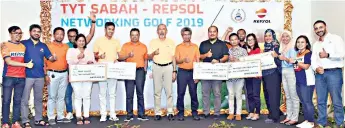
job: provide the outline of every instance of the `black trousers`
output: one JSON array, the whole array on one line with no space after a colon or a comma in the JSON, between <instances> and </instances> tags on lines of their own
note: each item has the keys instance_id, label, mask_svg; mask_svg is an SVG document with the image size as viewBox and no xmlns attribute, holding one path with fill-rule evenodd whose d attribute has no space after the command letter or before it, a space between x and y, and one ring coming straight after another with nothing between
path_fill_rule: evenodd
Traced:
<instances>
[{"instance_id":1,"label":"black trousers","mask_svg":"<svg viewBox=\"0 0 345 128\"><path fill-rule=\"evenodd\" d=\"M268 119L273 119L274 121L278 121L280 118L280 108L281 90L281 84L282 78L280 73L278 72L280 71L276 71L273 73L262 77L263 82L263 86L265 97L267 107L269 111Z\"/></svg>"}]
</instances>

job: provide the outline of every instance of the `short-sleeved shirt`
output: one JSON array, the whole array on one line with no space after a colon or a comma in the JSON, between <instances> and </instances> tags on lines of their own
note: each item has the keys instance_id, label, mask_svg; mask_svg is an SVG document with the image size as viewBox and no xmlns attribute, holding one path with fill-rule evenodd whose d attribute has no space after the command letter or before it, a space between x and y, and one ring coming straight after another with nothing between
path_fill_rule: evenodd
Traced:
<instances>
[{"instance_id":1,"label":"short-sleeved shirt","mask_svg":"<svg viewBox=\"0 0 345 128\"><path fill-rule=\"evenodd\" d=\"M44 68L44 59L47 58L47 59L51 57L52 55L49 49L46 44L45 44L40 41L38 41L35 45L34 42L30 39L26 40L23 40L22 43L26 47L25 51L24 62L27 63L32 60L34 64L33 68L26 68L25 70L27 79L28 78L41 78L45 77Z\"/></svg>"},{"instance_id":2,"label":"short-sleeved shirt","mask_svg":"<svg viewBox=\"0 0 345 128\"><path fill-rule=\"evenodd\" d=\"M127 62L132 62L136 63L136 67L139 68L144 67L145 65L145 61L147 58L147 49L146 45L140 42L135 43L131 42L126 42L128 43L123 44L120 54L123 55L127 55L131 52L133 52L134 56L125 60Z\"/></svg>"},{"instance_id":3,"label":"short-sleeved shirt","mask_svg":"<svg viewBox=\"0 0 345 128\"><path fill-rule=\"evenodd\" d=\"M182 62L184 63L178 64L179 69L180 68L185 69L193 69L193 63L197 61L200 57L200 54L199 49L197 45L193 43L187 44L182 42L182 43L177 46L176 49L175 54L176 58L184 59L185 58L189 58L190 62L188 63Z\"/></svg>"},{"instance_id":4,"label":"short-sleeved shirt","mask_svg":"<svg viewBox=\"0 0 345 128\"><path fill-rule=\"evenodd\" d=\"M67 42L69 43L65 43L70 47L68 48L74 48L74 44L71 42Z\"/></svg>"},{"instance_id":5,"label":"short-sleeved shirt","mask_svg":"<svg viewBox=\"0 0 345 128\"><path fill-rule=\"evenodd\" d=\"M158 38L150 41L148 50L148 54L151 54L158 49L159 49L159 54L154 56L153 59L154 63L162 64L166 64L172 62L173 58L175 54L175 46L176 48L175 42L171 39L167 38L163 41Z\"/></svg>"},{"instance_id":6,"label":"short-sleeved shirt","mask_svg":"<svg viewBox=\"0 0 345 128\"><path fill-rule=\"evenodd\" d=\"M289 50L284 54L283 55L288 58L296 58L297 54L297 51L293 48L292 48ZM293 66L293 64L291 64L285 61L282 61L282 66L281 64L282 68L292 68Z\"/></svg>"},{"instance_id":7,"label":"short-sleeved shirt","mask_svg":"<svg viewBox=\"0 0 345 128\"><path fill-rule=\"evenodd\" d=\"M57 58L58 59L54 62L46 61L46 68L51 70L55 70L62 71L67 69L68 67L68 65L66 59L66 55L69 48L70 47L66 44L53 42L51 43L47 43L47 45L49 49L52 54L56 54Z\"/></svg>"},{"instance_id":8,"label":"short-sleeved shirt","mask_svg":"<svg viewBox=\"0 0 345 128\"><path fill-rule=\"evenodd\" d=\"M99 38L95 41L95 43L93 47L93 52L98 53L100 55L104 53L105 53L105 59L99 59L98 62L114 62L117 58L118 60L118 52L122 51L121 50L120 40L116 39L113 38L109 39L108 38L104 36Z\"/></svg>"},{"instance_id":9,"label":"short-sleeved shirt","mask_svg":"<svg viewBox=\"0 0 345 128\"><path fill-rule=\"evenodd\" d=\"M1 53L4 60L8 57L13 61L20 62L20 63L24 63L25 47L24 45L20 43L16 43L12 42L8 41L10 42L4 42L5 47L0 50L2 51ZM9 65L4 61L3 76L4 78L5 76L10 77L25 78L25 67L11 66Z\"/></svg>"},{"instance_id":10,"label":"short-sleeved shirt","mask_svg":"<svg viewBox=\"0 0 345 128\"><path fill-rule=\"evenodd\" d=\"M233 47L229 49L229 56L232 56L238 59L241 57L249 56L248 55L247 50L239 46L237 47ZM230 82L234 82L240 79L236 78L232 78L234 79L229 79ZM230 58L229 61L230 63Z\"/></svg>"},{"instance_id":11,"label":"short-sleeved shirt","mask_svg":"<svg viewBox=\"0 0 345 128\"><path fill-rule=\"evenodd\" d=\"M200 54L206 54L211 48L212 56L210 57L206 57L204 60L203 58L203 62L210 62L214 59L218 60L222 58L226 55L230 55L228 53L228 46L227 48L226 43L218 39L217 38L216 42L212 43L211 42L210 40L206 40L202 42L201 43L199 48Z\"/></svg>"},{"instance_id":12,"label":"short-sleeved shirt","mask_svg":"<svg viewBox=\"0 0 345 128\"><path fill-rule=\"evenodd\" d=\"M306 70L299 67L295 67L296 84L303 85L315 85L315 76L313 71L311 67L308 67L310 68ZM298 53L297 56L296 60L299 62L303 62L305 64L311 64L311 58L312 52L311 52L308 50L302 53Z\"/></svg>"}]
</instances>

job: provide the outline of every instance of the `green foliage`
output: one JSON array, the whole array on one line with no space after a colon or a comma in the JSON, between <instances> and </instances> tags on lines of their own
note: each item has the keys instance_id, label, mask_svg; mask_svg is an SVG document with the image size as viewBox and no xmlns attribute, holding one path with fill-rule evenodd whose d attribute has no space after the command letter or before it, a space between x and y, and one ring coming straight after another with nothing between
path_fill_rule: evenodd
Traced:
<instances>
[{"instance_id":1,"label":"green foliage","mask_svg":"<svg viewBox=\"0 0 345 128\"><path fill-rule=\"evenodd\" d=\"M122 123L118 123L116 122L115 124L107 126L107 128L140 128L140 125L132 125L134 126L129 125L129 122L131 121L129 121L124 123L120 124Z\"/></svg>"},{"instance_id":2,"label":"green foliage","mask_svg":"<svg viewBox=\"0 0 345 128\"><path fill-rule=\"evenodd\" d=\"M217 123L216 122L209 126L208 128L232 128L236 126L236 125L232 123L228 123L225 121L219 121L221 122Z\"/></svg>"}]
</instances>

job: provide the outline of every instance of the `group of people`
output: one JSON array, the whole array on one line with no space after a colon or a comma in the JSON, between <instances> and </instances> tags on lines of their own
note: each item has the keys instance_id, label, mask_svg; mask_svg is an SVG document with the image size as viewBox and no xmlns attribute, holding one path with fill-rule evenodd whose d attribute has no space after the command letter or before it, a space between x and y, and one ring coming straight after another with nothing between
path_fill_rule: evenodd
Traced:
<instances>
[{"instance_id":1,"label":"group of people","mask_svg":"<svg viewBox=\"0 0 345 128\"><path fill-rule=\"evenodd\" d=\"M22 41L22 30L17 26L13 26L8 29L11 39L1 45L1 54L4 59L2 115L2 128L10 127L9 120L10 106L12 95L14 89L12 128L22 127L30 128L28 101L32 87L34 91L35 125L40 126L53 125L57 123L69 123L73 117L72 92L74 92L75 114L78 125L90 124L89 113L92 86L93 82L69 82L68 77L68 65L104 63L104 64L115 63L119 61L132 62L136 63L136 80L125 80L127 121L133 120L133 97L135 88L138 101L138 120L146 121L144 101L144 89L148 60L153 60L152 70L153 74L155 115L154 120L161 120L161 92L164 87L167 99L167 119L184 121L184 98L187 85L191 96L192 114L194 120L210 118L210 101L211 89L214 95L214 119L220 119L221 95L221 87L222 81L216 80L201 80L202 94L203 114L198 115L197 83L200 81L193 79L193 63L201 61L214 64L240 61L241 57L254 55L264 52L270 52L274 58L277 68L262 70L262 77L230 79L226 81L228 91L229 111L227 119L232 120L241 120L242 98L242 90L245 86L249 114L245 119L252 120L260 120L260 89L262 81L267 106L269 113L266 123L283 123L287 125L295 125L298 120L300 101L302 104L305 121L297 125L298 127L309 128L314 127L314 106L312 102L314 87L318 98L318 125L325 126L327 122L326 106L328 93L331 94L337 126L341 126L344 119L344 113L341 94L342 84L342 72L344 53L343 49L344 43L339 36L329 33L325 21L316 21L314 25L315 32L320 39L311 46L308 37L301 35L293 43L291 33L285 30L279 37L279 42L273 29L266 29L264 36L264 49L260 49L256 35L252 33L247 35L244 29L240 29L237 33L232 33L233 29L229 27L221 39L218 38L218 29L215 25L208 28L208 39L200 43L200 46L191 42L192 30L187 27L181 29L182 42L176 46L174 41L166 37L168 31L166 25L162 24L158 25L157 30L158 38L151 40L148 47L140 41L140 30L136 28L130 29L130 41L121 46L120 41L112 37L115 31L115 23L107 22L104 27L105 35L94 41L93 51L85 50L95 34L95 15L91 15L92 24L88 35L79 34L78 29L69 29L67 32L69 43L63 43L65 32L64 28L58 27L53 30L54 41L45 44L39 40L42 31L40 26L35 24L29 26L30 38ZM115 113L117 83L117 79L109 79L98 82L100 104L101 122L107 121L107 105L106 96L109 95L110 120L115 121L119 120ZM280 112L281 82L283 85L286 97L287 111L287 118L280 122ZM44 121L42 115L42 100L44 83L48 85L48 103L47 110L48 122ZM178 114L174 117L172 90L172 85L177 79L177 104ZM66 107L67 115L63 115Z\"/></svg>"}]
</instances>

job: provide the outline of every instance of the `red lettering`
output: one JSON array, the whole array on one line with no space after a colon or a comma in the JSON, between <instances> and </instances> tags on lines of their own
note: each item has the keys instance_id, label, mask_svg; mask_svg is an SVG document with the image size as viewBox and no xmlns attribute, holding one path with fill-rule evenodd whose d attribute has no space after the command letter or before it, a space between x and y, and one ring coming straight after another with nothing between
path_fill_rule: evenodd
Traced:
<instances>
[{"instance_id":1,"label":"red lettering","mask_svg":"<svg viewBox=\"0 0 345 128\"><path fill-rule=\"evenodd\" d=\"M162 13L165 14L169 14L169 5L168 4L164 4L160 6L162 6Z\"/></svg>"},{"instance_id":2,"label":"red lettering","mask_svg":"<svg viewBox=\"0 0 345 128\"><path fill-rule=\"evenodd\" d=\"M63 14L67 13L66 12L66 6L69 4L61 4L59 5L63 7Z\"/></svg>"},{"instance_id":3,"label":"red lettering","mask_svg":"<svg viewBox=\"0 0 345 128\"><path fill-rule=\"evenodd\" d=\"M197 6L196 10L197 8L197 12L195 13L199 14L203 14L203 13L200 9L200 5L199 4L195 5Z\"/></svg>"},{"instance_id":4,"label":"red lettering","mask_svg":"<svg viewBox=\"0 0 345 128\"><path fill-rule=\"evenodd\" d=\"M109 13L106 5L104 4L103 3L100 9L99 13Z\"/></svg>"},{"instance_id":5,"label":"red lettering","mask_svg":"<svg viewBox=\"0 0 345 128\"><path fill-rule=\"evenodd\" d=\"M155 13L160 14L160 5L158 4L153 4L153 14L157 14Z\"/></svg>"},{"instance_id":6,"label":"red lettering","mask_svg":"<svg viewBox=\"0 0 345 128\"><path fill-rule=\"evenodd\" d=\"M117 8L116 4L111 4L110 7L110 13L112 14L116 14L117 12Z\"/></svg>"},{"instance_id":7,"label":"red lettering","mask_svg":"<svg viewBox=\"0 0 345 128\"><path fill-rule=\"evenodd\" d=\"M170 10L172 11L169 13L173 14L176 10L177 12L178 8L177 4L172 4Z\"/></svg>"},{"instance_id":8,"label":"red lettering","mask_svg":"<svg viewBox=\"0 0 345 128\"><path fill-rule=\"evenodd\" d=\"M134 14L132 13L137 14L137 9L138 11L137 6L137 4L133 4L135 5L130 4L129 7L129 13L132 14ZM133 10L133 13L132 12Z\"/></svg>"},{"instance_id":9,"label":"red lettering","mask_svg":"<svg viewBox=\"0 0 345 128\"><path fill-rule=\"evenodd\" d=\"M200 8L200 5L198 4L153 4L153 13L156 14L203 14L203 13Z\"/></svg>"},{"instance_id":10,"label":"red lettering","mask_svg":"<svg viewBox=\"0 0 345 128\"><path fill-rule=\"evenodd\" d=\"M78 4L81 8L81 14L85 13L84 12L84 6L87 4Z\"/></svg>"},{"instance_id":11,"label":"red lettering","mask_svg":"<svg viewBox=\"0 0 345 128\"><path fill-rule=\"evenodd\" d=\"M73 7L72 4L69 4L69 5L71 9L73 15L75 12L75 10L77 6L77 4L73 4L75 5Z\"/></svg>"},{"instance_id":12,"label":"red lettering","mask_svg":"<svg viewBox=\"0 0 345 128\"><path fill-rule=\"evenodd\" d=\"M126 15L128 13L125 5L121 5L119 11L120 14L124 12Z\"/></svg>"},{"instance_id":13,"label":"red lettering","mask_svg":"<svg viewBox=\"0 0 345 128\"><path fill-rule=\"evenodd\" d=\"M98 13L98 4L92 4L91 7L91 12L94 13Z\"/></svg>"},{"instance_id":14,"label":"red lettering","mask_svg":"<svg viewBox=\"0 0 345 128\"><path fill-rule=\"evenodd\" d=\"M193 4L188 4L187 8L188 6L188 14L194 14L195 12L195 5Z\"/></svg>"},{"instance_id":15,"label":"red lettering","mask_svg":"<svg viewBox=\"0 0 345 128\"><path fill-rule=\"evenodd\" d=\"M186 9L186 5L184 4L180 4L179 8L180 10L180 14L185 14L187 12Z\"/></svg>"}]
</instances>

